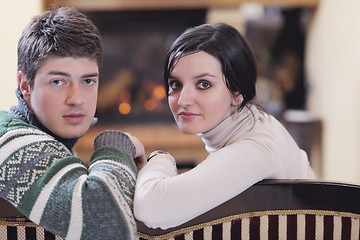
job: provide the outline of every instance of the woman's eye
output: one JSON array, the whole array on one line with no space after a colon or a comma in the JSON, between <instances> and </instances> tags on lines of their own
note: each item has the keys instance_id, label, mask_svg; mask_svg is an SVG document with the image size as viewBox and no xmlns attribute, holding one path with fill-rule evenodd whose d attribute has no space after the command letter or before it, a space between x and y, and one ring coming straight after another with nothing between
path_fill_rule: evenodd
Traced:
<instances>
[{"instance_id":1,"label":"woman's eye","mask_svg":"<svg viewBox=\"0 0 360 240\"><path fill-rule=\"evenodd\" d=\"M206 81L202 81L198 83L198 88L203 90L206 89L210 88L211 86L212 85L208 82Z\"/></svg>"},{"instance_id":2,"label":"woman's eye","mask_svg":"<svg viewBox=\"0 0 360 240\"><path fill-rule=\"evenodd\" d=\"M169 86L171 90L175 90L181 87L181 83L178 81L170 81L169 84Z\"/></svg>"}]
</instances>

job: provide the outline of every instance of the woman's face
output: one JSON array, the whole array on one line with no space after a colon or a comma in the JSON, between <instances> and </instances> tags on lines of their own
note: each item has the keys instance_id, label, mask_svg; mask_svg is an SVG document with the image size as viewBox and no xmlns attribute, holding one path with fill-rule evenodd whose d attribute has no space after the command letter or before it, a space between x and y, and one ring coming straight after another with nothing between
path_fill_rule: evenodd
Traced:
<instances>
[{"instance_id":1,"label":"woman's face","mask_svg":"<svg viewBox=\"0 0 360 240\"><path fill-rule=\"evenodd\" d=\"M232 114L236 103L234 98L226 86L225 81L220 62L214 57L205 52L202 51L181 57L175 66L168 79L169 87L169 91L168 102L173 115L179 128L183 133L190 134L195 134L205 132L213 128L226 118Z\"/></svg>"}]
</instances>

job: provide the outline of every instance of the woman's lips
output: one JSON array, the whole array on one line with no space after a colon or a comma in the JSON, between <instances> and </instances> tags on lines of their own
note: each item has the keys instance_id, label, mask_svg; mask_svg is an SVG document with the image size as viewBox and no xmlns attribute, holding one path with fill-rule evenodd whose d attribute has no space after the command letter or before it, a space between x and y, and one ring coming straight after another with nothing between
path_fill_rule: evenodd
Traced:
<instances>
[{"instance_id":1,"label":"woman's lips","mask_svg":"<svg viewBox=\"0 0 360 240\"><path fill-rule=\"evenodd\" d=\"M200 115L195 113L189 112L180 112L179 115L180 118L184 120L191 120L199 116Z\"/></svg>"}]
</instances>

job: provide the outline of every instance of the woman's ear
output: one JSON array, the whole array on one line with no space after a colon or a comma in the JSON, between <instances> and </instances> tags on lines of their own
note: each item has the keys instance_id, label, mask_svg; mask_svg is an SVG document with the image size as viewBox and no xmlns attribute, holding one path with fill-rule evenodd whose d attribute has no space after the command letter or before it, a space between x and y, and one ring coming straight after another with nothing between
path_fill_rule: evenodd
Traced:
<instances>
[{"instance_id":1,"label":"woman's ear","mask_svg":"<svg viewBox=\"0 0 360 240\"><path fill-rule=\"evenodd\" d=\"M233 103L232 101L232 106L240 106L244 100L243 95L238 92L236 92L235 94L234 92Z\"/></svg>"},{"instance_id":2,"label":"woman's ear","mask_svg":"<svg viewBox=\"0 0 360 240\"><path fill-rule=\"evenodd\" d=\"M17 75L18 82L20 90L25 100L30 100L31 94L31 88L27 79L24 73L20 71L19 71Z\"/></svg>"}]
</instances>

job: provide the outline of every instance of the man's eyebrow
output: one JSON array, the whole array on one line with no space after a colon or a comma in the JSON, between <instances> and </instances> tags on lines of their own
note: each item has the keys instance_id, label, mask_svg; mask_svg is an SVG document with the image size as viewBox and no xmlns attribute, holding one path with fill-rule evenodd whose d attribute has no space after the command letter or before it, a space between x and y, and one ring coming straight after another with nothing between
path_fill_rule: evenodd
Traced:
<instances>
[{"instance_id":1,"label":"man's eyebrow","mask_svg":"<svg viewBox=\"0 0 360 240\"><path fill-rule=\"evenodd\" d=\"M48 75L56 75L65 76L69 77L70 75L64 72L56 71L51 71L46 74Z\"/></svg>"},{"instance_id":2,"label":"man's eyebrow","mask_svg":"<svg viewBox=\"0 0 360 240\"><path fill-rule=\"evenodd\" d=\"M65 72L57 71L51 71L47 74L50 75L56 75L61 76L70 77L71 75ZM86 74L82 75L81 78L85 78L98 77L99 75L99 73L95 72L97 73Z\"/></svg>"},{"instance_id":3,"label":"man's eyebrow","mask_svg":"<svg viewBox=\"0 0 360 240\"><path fill-rule=\"evenodd\" d=\"M86 74L82 76L82 78L86 78L97 77L99 76L99 73L94 73L90 74Z\"/></svg>"}]
</instances>

